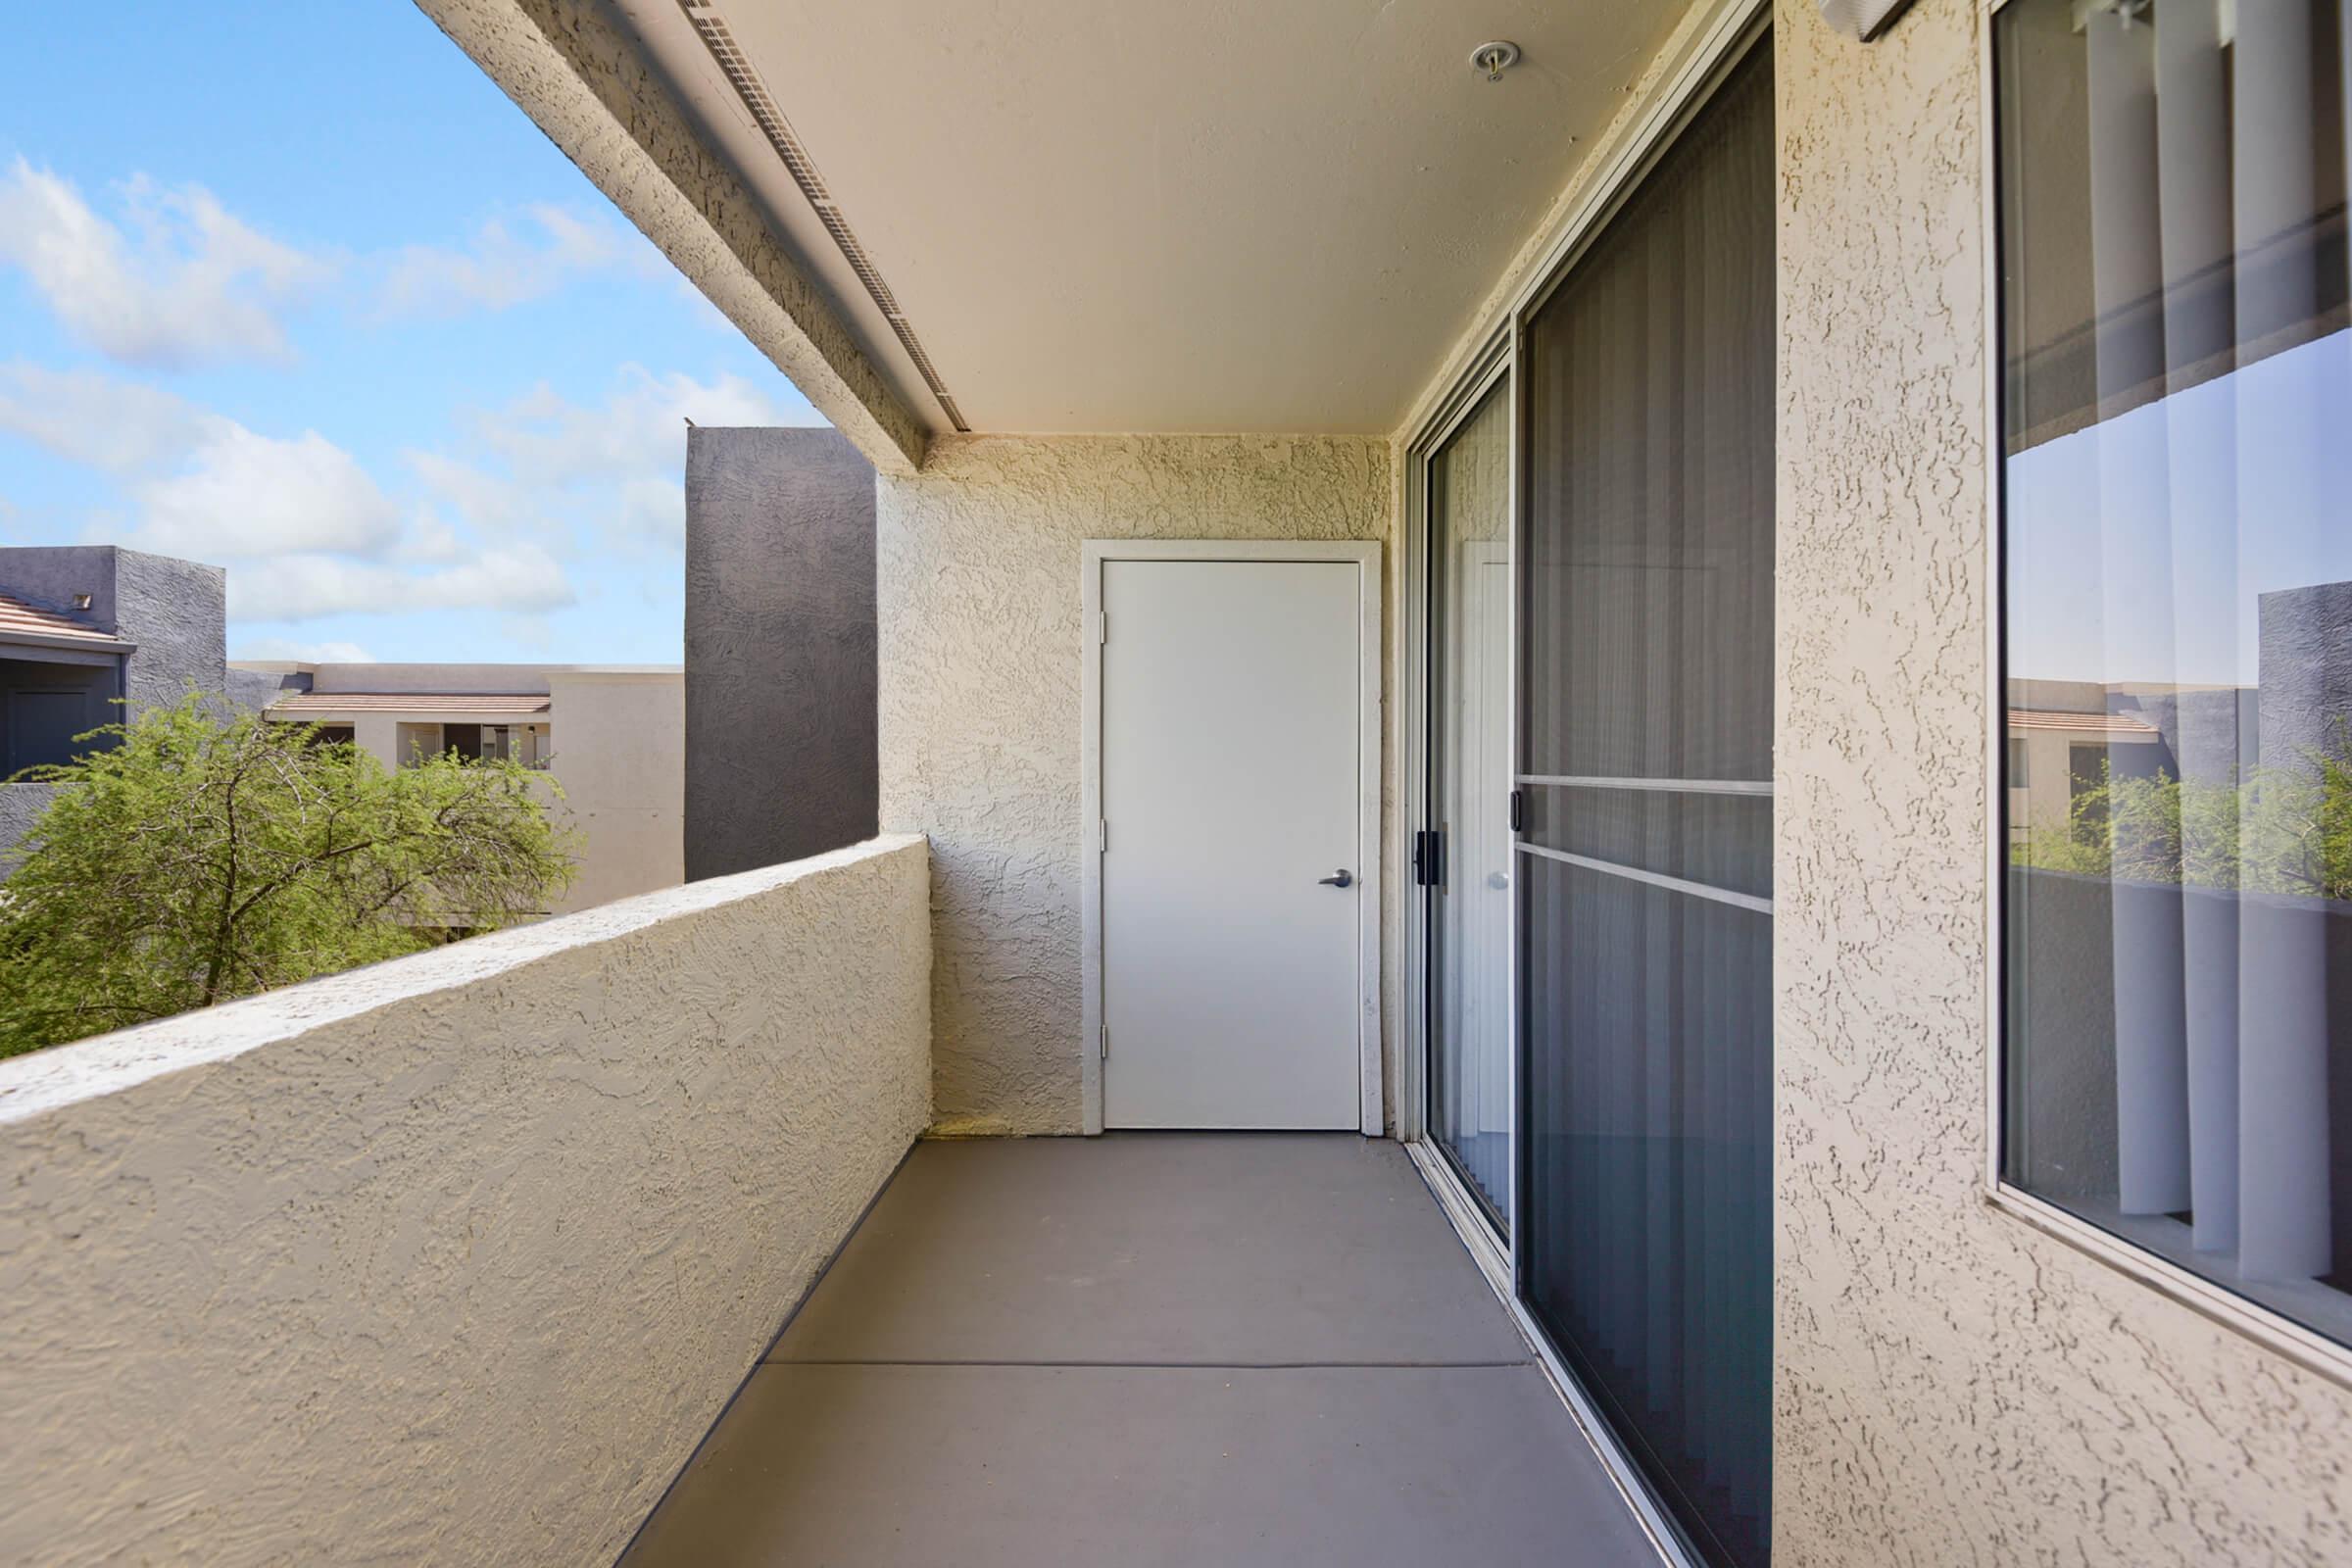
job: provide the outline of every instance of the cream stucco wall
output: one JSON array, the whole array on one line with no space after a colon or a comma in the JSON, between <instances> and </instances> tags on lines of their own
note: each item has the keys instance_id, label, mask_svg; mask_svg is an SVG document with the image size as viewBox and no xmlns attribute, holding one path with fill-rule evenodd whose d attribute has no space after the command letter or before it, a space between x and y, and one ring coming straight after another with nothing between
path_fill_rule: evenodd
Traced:
<instances>
[{"instance_id":1,"label":"cream stucco wall","mask_svg":"<svg viewBox=\"0 0 2352 1568\"><path fill-rule=\"evenodd\" d=\"M1975 0L1921 0L1885 38L1866 47L1829 33L1812 0L1778 0L1782 319L1779 517L1779 735L1776 878L1777 1221L1776 1563L1799 1565L2288 1564L2352 1562L2352 1395L1986 1203L1987 712L1995 699L1987 653L1985 309L1981 19Z\"/></svg>"},{"instance_id":2,"label":"cream stucco wall","mask_svg":"<svg viewBox=\"0 0 2352 1568\"><path fill-rule=\"evenodd\" d=\"M920 839L896 839L657 894L0 1064L0 1562L578 1563L612 1559L929 1116L927 855Z\"/></svg>"},{"instance_id":3,"label":"cream stucco wall","mask_svg":"<svg viewBox=\"0 0 2352 1568\"><path fill-rule=\"evenodd\" d=\"M1391 443L1376 437L1072 436L940 438L921 473L878 479L880 810L884 827L920 828L933 842L935 1098L942 1132L1077 1133L1081 1126L1080 543L1087 538L1394 539L1395 496ZM1394 816L1394 758L1384 767L1384 816Z\"/></svg>"}]
</instances>

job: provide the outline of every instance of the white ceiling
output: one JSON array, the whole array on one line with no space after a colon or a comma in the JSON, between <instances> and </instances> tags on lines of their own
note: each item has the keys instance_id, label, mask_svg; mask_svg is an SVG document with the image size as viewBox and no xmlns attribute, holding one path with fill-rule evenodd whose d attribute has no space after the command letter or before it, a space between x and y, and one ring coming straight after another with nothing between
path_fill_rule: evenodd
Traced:
<instances>
[{"instance_id":1,"label":"white ceiling","mask_svg":"<svg viewBox=\"0 0 2352 1568\"><path fill-rule=\"evenodd\" d=\"M999 431L1391 432L1551 201L1680 15L1657 0L719 0L719 10L797 132L972 428ZM945 428L946 418L671 0L619 0L650 53L748 177L917 416ZM1489 37L1518 42L1526 57L1496 84L1471 70L1469 52Z\"/></svg>"}]
</instances>

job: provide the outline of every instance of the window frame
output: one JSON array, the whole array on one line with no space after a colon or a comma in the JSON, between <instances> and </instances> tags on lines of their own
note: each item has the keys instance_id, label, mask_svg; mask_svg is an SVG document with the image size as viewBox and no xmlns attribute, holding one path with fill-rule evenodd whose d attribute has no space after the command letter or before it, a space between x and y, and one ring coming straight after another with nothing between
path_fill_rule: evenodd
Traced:
<instances>
[{"instance_id":1,"label":"window frame","mask_svg":"<svg viewBox=\"0 0 2352 1568\"><path fill-rule=\"evenodd\" d=\"M2000 176L2001 128L1995 21L2013 0L1982 0L1977 35L1981 156L1981 253L1984 270L1982 447L1984 452L1985 615L1984 765L1985 769L1984 955L1985 1129L1982 1199L1994 1213L2057 1240L2126 1277L2341 1387L2352 1388L2352 1348L2006 1181L2002 1169L2006 1134L2008 976L2006 885L2010 847L2006 649L2006 596Z\"/></svg>"}]
</instances>

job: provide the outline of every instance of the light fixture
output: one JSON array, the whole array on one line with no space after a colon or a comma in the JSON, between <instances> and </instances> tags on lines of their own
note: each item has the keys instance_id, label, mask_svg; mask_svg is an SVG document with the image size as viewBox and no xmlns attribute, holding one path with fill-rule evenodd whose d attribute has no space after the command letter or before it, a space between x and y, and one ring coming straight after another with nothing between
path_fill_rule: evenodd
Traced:
<instances>
[{"instance_id":1,"label":"light fixture","mask_svg":"<svg viewBox=\"0 0 2352 1568\"><path fill-rule=\"evenodd\" d=\"M1481 44L1471 53L1470 62L1474 69L1484 74L1490 82L1498 81L1505 71L1520 61L1522 52L1516 43L1502 40L1493 40Z\"/></svg>"},{"instance_id":2,"label":"light fixture","mask_svg":"<svg viewBox=\"0 0 2352 1568\"><path fill-rule=\"evenodd\" d=\"M72 600L73 608L76 611L86 612L92 608L92 594L84 592L72 594Z\"/></svg>"},{"instance_id":3,"label":"light fixture","mask_svg":"<svg viewBox=\"0 0 2352 1568\"><path fill-rule=\"evenodd\" d=\"M1886 31L1909 4L1909 0L1820 0L1823 16L1833 28L1862 42L1872 41Z\"/></svg>"}]
</instances>

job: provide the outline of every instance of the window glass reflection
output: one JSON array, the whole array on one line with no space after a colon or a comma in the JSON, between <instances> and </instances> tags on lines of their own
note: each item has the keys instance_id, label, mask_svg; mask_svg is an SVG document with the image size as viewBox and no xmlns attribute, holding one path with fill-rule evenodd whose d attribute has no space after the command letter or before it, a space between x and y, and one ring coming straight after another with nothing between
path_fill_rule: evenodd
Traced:
<instances>
[{"instance_id":1,"label":"window glass reflection","mask_svg":"<svg viewBox=\"0 0 2352 1568\"><path fill-rule=\"evenodd\" d=\"M2351 1340L2352 1214L2352 334L2346 331L2342 15L2337 0L2253 5L2173 0L2102 10L2056 0L2015 0L1996 19L2003 295L2009 1014L2004 1160L2007 1179L2328 1333Z\"/></svg>"}]
</instances>

